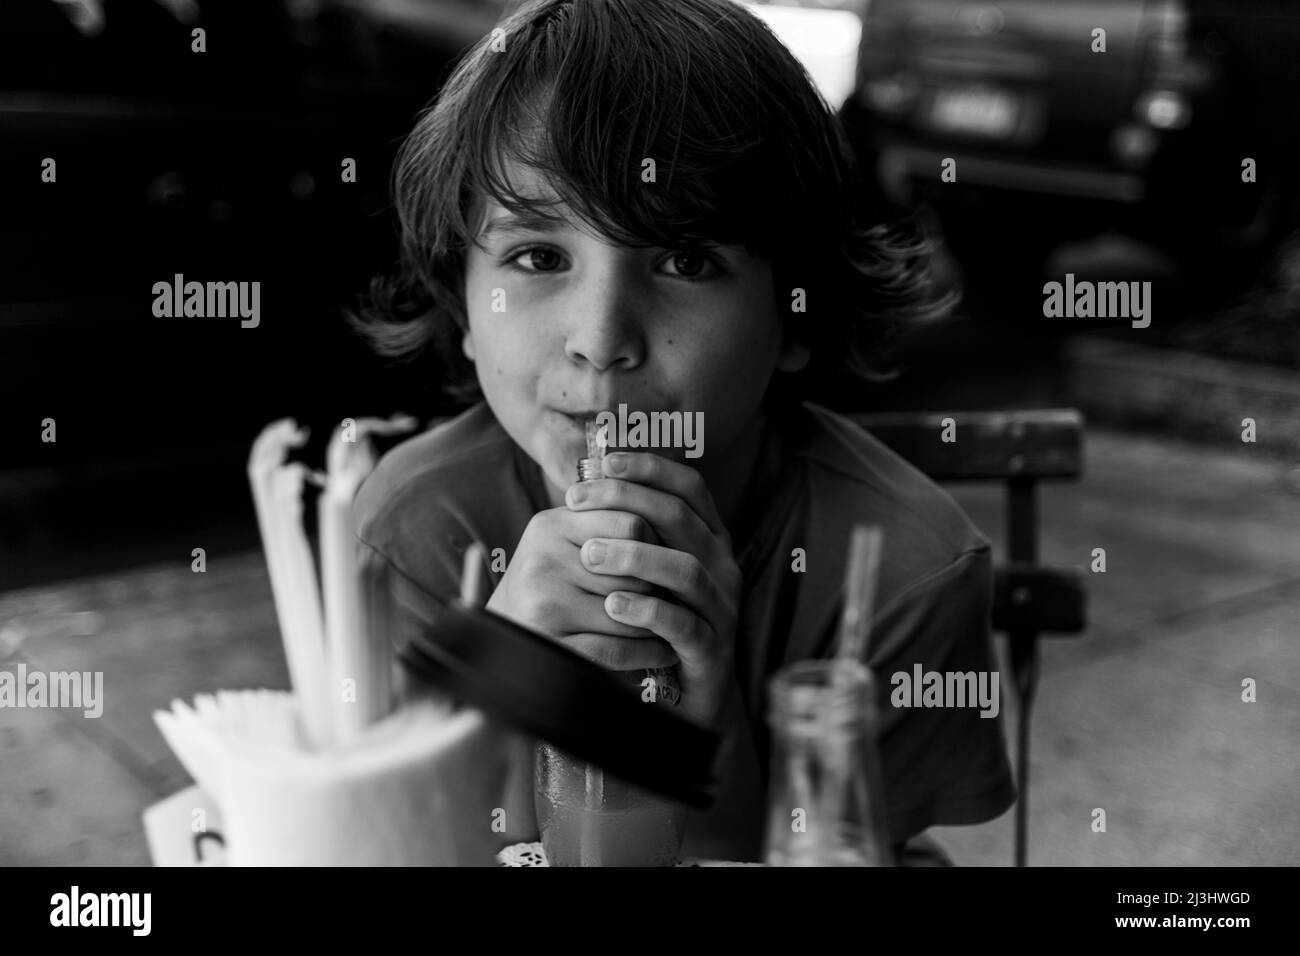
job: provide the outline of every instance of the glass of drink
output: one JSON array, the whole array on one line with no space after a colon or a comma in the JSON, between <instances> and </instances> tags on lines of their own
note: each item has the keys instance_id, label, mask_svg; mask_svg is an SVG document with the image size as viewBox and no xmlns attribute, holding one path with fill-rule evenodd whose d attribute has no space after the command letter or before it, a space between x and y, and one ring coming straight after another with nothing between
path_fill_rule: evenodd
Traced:
<instances>
[{"instance_id":1,"label":"glass of drink","mask_svg":"<svg viewBox=\"0 0 1300 956\"><path fill-rule=\"evenodd\" d=\"M674 866L678 862L687 812L684 805L626 782L543 741L537 744L535 755L535 811L545 853L550 866Z\"/></svg>"}]
</instances>

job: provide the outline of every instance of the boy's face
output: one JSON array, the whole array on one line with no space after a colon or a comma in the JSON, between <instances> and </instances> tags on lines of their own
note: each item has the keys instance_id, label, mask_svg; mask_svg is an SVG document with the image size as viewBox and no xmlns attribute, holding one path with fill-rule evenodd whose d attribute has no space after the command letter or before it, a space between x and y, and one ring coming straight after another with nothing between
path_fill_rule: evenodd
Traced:
<instances>
[{"instance_id":1,"label":"boy's face","mask_svg":"<svg viewBox=\"0 0 1300 956\"><path fill-rule=\"evenodd\" d=\"M575 463L586 454L583 420L626 403L628 412L703 412L703 458L685 459L682 449L655 451L700 467L707 477L727 465L729 449L757 423L763 395L775 369L798 370L807 360L806 349L784 342L783 319L775 302L770 263L733 246L717 246L700 253L618 246L589 231L561 204L553 208L568 220L558 227L521 224L493 201L478 222L480 248L472 244L467 253L466 296L469 330L463 341L464 352L476 365L477 377L490 408L510 436L542 469L556 504L576 478ZM553 196L524 179L530 195Z\"/></svg>"}]
</instances>

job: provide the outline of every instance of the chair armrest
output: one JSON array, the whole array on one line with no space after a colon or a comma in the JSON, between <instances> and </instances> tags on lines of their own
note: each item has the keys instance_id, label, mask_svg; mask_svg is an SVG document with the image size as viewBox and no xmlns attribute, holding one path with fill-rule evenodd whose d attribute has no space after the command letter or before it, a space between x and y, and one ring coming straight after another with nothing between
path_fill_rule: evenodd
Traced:
<instances>
[{"instance_id":1,"label":"chair armrest","mask_svg":"<svg viewBox=\"0 0 1300 956\"><path fill-rule=\"evenodd\" d=\"M847 416L936 481L956 481L1026 479L1077 479L1082 471L1083 416L1075 409L1043 409L994 412L961 411L950 413L888 413L852 414ZM954 441L943 441L945 419L952 419Z\"/></svg>"}]
</instances>

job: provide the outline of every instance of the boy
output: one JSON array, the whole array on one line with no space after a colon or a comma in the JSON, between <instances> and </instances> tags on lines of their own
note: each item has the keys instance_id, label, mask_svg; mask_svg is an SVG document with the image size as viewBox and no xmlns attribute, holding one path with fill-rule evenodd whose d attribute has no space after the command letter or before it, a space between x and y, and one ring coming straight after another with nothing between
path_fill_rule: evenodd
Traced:
<instances>
[{"instance_id":1,"label":"boy","mask_svg":"<svg viewBox=\"0 0 1300 956\"><path fill-rule=\"evenodd\" d=\"M722 732L718 801L689 822L683 853L736 860L761 858L770 740L764 720L767 679L788 662L829 655L833 647L849 531L856 522L882 526L885 546L867 662L879 677L882 757L891 839L898 845L932 825L981 822L1005 811L1015 798L999 725L972 709L902 709L889 706L890 675L901 671L990 671L990 548L949 496L849 421L799 397L841 367L862 371L891 320L927 312L926 245L896 230L857 227L861 201L836 122L800 65L760 21L733 0L539 0L526 5L466 57L404 145L395 172L395 201L402 228L402 269L392 281L373 284L370 309L357 321L384 355L431 357L449 395L477 402L459 416L391 450L361 489L354 508L359 537L398 570L405 604L429 620L457 593L463 550L475 539L509 559L486 606L620 672L677 665L683 713ZM632 411L703 414L703 455L687 459L683 449L632 450L607 456L603 479L576 486L575 462L586 454L583 420L624 405Z\"/></svg>"}]
</instances>

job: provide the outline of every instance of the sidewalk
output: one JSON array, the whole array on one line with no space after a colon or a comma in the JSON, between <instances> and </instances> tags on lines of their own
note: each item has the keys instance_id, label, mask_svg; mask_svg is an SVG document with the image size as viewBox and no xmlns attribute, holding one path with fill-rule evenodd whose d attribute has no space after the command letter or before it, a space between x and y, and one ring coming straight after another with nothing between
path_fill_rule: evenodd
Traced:
<instances>
[{"instance_id":1,"label":"sidewalk","mask_svg":"<svg viewBox=\"0 0 1300 956\"><path fill-rule=\"evenodd\" d=\"M1300 497L1284 490L1285 465L1226 442L1223 451L1092 430L1087 442L1084 481L1043 490L1043 561L1090 567L1092 548L1106 548L1107 572L1089 575L1089 630L1080 638L1046 638L1031 733L1029 865L1272 865L1300 863L1300 803L1294 791L1300 764ZM1009 865L1013 846L1013 813L977 828L937 828L934 832L960 865ZM981 528L999 530L1000 503L995 490L957 495ZM1256 703L1242 702L1242 679L1256 680ZM1096 808L1106 812L1106 832L1091 830ZM1008 707L1007 739L1014 740L1016 712Z\"/></svg>"},{"instance_id":2,"label":"sidewalk","mask_svg":"<svg viewBox=\"0 0 1300 956\"><path fill-rule=\"evenodd\" d=\"M1239 361L1182 350L1152 347L1099 337L1075 336L1067 343L1066 352L1071 403L1083 408L1090 422L1222 445L1242 442L1245 418L1254 421L1255 445L1280 460L1300 465L1300 373L1293 369Z\"/></svg>"},{"instance_id":3,"label":"sidewalk","mask_svg":"<svg viewBox=\"0 0 1300 956\"><path fill-rule=\"evenodd\" d=\"M1284 465L1236 441L1221 451L1089 429L1083 481L1043 490L1044 561L1088 567L1093 547L1106 548L1107 573L1089 575L1089 632L1077 639L1045 639L1033 732L1030 801L1030 863L1039 865L1274 864L1300 862L1300 755L1300 498L1284 490ZM209 553L205 575L190 571L189 543L172 563L0 594L0 661L6 669L103 670L106 706L97 721L71 711L0 708L0 864L148 864L140 814L145 807L189 782L153 726L150 713L174 699L223 688L286 687L287 678L261 552ZM933 831L959 864L1007 864L1012 857L1012 813L982 826ZM957 497L995 542L1000 542L1002 517L999 488L960 489ZM1257 680L1257 703L1241 702L1241 680ZM1092 833L1093 809L1106 810L1106 833ZM1006 732L1013 740L1015 713L1008 704Z\"/></svg>"}]
</instances>

